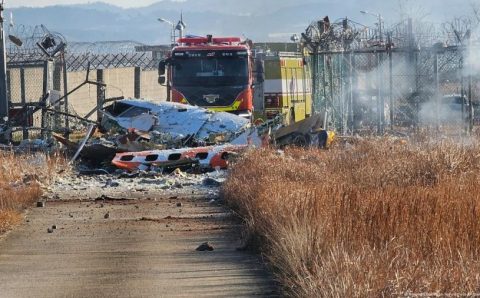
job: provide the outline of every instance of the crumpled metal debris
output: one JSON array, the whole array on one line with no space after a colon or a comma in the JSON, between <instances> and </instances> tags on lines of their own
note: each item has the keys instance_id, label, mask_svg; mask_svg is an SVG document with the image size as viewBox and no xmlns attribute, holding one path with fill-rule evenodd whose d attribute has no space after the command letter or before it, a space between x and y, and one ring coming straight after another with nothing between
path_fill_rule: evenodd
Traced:
<instances>
[{"instance_id":1,"label":"crumpled metal debris","mask_svg":"<svg viewBox=\"0 0 480 298\"><path fill-rule=\"evenodd\" d=\"M102 119L98 129L85 143L80 145L67 139L62 136L54 134L55 139L66 146L72 153L77 151L84 160L93 161L94 166L105 165L105 161L111 162L113 166L130 171L145 170L163 172L173 171L177 168L184 170L194 168L203 170L208 169L223 168L227 167L227 156L244 149L247 144L259 144L256 130L251 127L249 120L233 114L222 112L215 112L199 107L169 102L156 103L132 99L117 101L101 110Z\"/></svg>"},{"instance_id":2,"label":"crumpled metal debris","mask_svg":"<svg viewBox=\"0 0 480 298\"><path fill-rule=\"evenodd\" d=\"M197 167L200 169L227 169L229 157L245 150L248 147L245 145L222 145L216 146L160 150L136 152L122 153L117 154L111 163L119 168L131 171L136 170L150 170L153 168L162 171L166 169L171 169L187 167Z\"/></svg>"},{"instance_id":3,"label":"crumpled metal debris","mask_svg":"<svg viewBox=\"0 0 480 298\"><path fill-rule=\"evenodd\" d=\"M258 126L252 126L249 120L234 114L222 112L213 112L200 107L168 102L154 103L146 101L129 99L117 101L101 110L102 118L99 129L82 147L58 135L53 136L73 152L77 152L85 159L103 163L107 161L117 168L131 172L144 171L159 173L171 172L177 169L186 170L210 171L227 168L230 160L245 151L249 146L264 147L274 144L278 146L295 145L307 146L311 140L313 130L322 127L324 121L321 116L316 115L283 128L277 118Z\"/></svg>"},{"instance_id":4,"label":"crumpled metal debris","mask_svg":"<svg viewBox=\"0 0 480 298\"><path fill-rule=\"evenodd\" d=\"M150 132L152 142L157 142L166 146L166 149L197 145L208 145L226 143L230 142L246 130L250 125L250 121L244 118L230 113L222 112L213 112L200 107L169 102L155 103L146 101L132 100L123 100L114 103L103 110L102 126L108 128L117 126L124 129L133 129L144 132Z\"/></svg>"}]
</instances>

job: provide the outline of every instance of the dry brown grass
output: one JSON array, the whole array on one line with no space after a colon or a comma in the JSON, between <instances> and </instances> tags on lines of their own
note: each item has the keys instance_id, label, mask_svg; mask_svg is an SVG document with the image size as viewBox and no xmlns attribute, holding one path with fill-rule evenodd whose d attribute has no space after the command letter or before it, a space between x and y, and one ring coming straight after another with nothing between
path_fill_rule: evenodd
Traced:
<instances>
[{"instance_id":1,"label":"dry brown grass","mask_svg":"<svg viewBox=\"0 0 480 298\"><path fill-rule=\"evenodd\" d=\"M21 220L20 213L38 199L42 195L41 184L46 184L52 181L56 176L58 170L65 166L65 162L62 158L54 157L47 157L41 154L35 155L15 155L12 153L0 153L0 234L4 233Z\"/></svg>"},{"instance_id":2,"label":"dry brown grass","mask_svg":"<svg viewBox=\"0 0 480 298\"><path fill-rule=\"evenodd\" d=\"M289 296L300 297L380 297L401 296L407 293L480 293L480 154L480 144L476 141L460 144L450 141L425 141L406 143L388 140L358 141L355 145L323 151L288 150L284 155L270 150L253 151L235 165L223 189L225 199L245 217L251 241L257 243L276 269L277 275Z\"/></svg>"}]
</instances>

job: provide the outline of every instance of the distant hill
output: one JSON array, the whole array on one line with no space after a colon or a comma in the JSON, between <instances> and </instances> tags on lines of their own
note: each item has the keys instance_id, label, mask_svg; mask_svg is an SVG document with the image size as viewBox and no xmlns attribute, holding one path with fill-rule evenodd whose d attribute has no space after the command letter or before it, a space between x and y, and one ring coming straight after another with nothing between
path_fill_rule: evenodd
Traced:
<instances>
[{"instance_id":1,"label":"distant hill","mask_svg":"<svg viewBox=\"0 0 480 298\"><path fill-rule=\"evenodd\" d=\"M32 25L45 24L50 30L62 33L70 41L134 40L145 43L169 43L170 28L165 24L158 22L156 18L163 17L174 21L178 19L182 10L188 33L199 35L211 34L218 35L243 35L257 41L288 41L290 34L302 32L310 22L327 15L334 19L347 16L357 21L371 25L375 22L375 17L360 15L360 9L380 12L387 22L393 23L400 16L398 0L381 1L383 0L368 1L345 0L341 1L325 0L307 0L303 1L293 0L186 0L181 2L165 0L146 7L126 9L99 2L89 4L35 8L22 7L12 9L16 24ZM468 13L469 6L462 0L425 0L420 4L422 13L432 20L438 21L446 17ZM403 0L405 10L416 11L414 2Z\"/></svg>"}]
</instances>

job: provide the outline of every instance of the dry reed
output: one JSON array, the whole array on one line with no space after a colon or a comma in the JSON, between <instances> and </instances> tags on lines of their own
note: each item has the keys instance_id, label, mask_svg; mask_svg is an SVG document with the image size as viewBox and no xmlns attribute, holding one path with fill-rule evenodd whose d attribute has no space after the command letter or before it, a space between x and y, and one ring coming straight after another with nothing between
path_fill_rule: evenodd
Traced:
<instances>
[{"instance_id":1,"label":"dry reed","mask_svg":"<svg viewBox=\"0 0 480 298\"><path fill-rule=\"evenodd\" d=\"M0 153L0 234L8 230L21 219L20 213L38 199L42 195L41 184L46 184L52 181L56 176L57 171L66 165L64 159L57 157L49 157L41 154L33 155L16 155L12 153Z\"/></svg>"},{"instance_id":2,"label":"dry reed","mask_svg":"<svg viewBox=\"0 0 480 298\"><path fill-rule=\"evenodd\" d=\"M465 294L480 293L480 148L480 143L469 141L461 144L451 141L424 141L407 143L391 140L370 139L325 151L288 150L284 153L267 150L257 150L249 153L234 166L223 188L223 196L244 218L248 228L250 244L258 245L271 262L288 296L299 297L382 297L440 293L445 294Z\"/></svg>"}]
</instances>

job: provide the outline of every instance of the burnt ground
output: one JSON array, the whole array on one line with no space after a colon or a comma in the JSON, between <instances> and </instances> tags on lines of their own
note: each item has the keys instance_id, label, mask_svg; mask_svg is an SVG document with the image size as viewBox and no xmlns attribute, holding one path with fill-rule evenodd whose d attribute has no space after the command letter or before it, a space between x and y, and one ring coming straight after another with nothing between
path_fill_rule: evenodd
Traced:
<instances>
[{"instance_id":1,"label":"burnt ground","mask_svg":"<svg viewBox=\"0 0 480 298\"><path fill-rule=\"evenodd\" d=\"M218 188L203 186L205 176L178 175L150 178L119 179L110 177L65 177L48 189L45 207L31 209L27 213L23 224L0 239L0 297L234 297L265 297L278 296L278 288L258 255L236 249L241 246L241 223L218 199ZM214 251L195 251L198 246L207 241L214 247ZM214 179L221 180L221 174L213 174ZM46 231L56 225L56 230Z\"/></svg>"}]
</instances>

